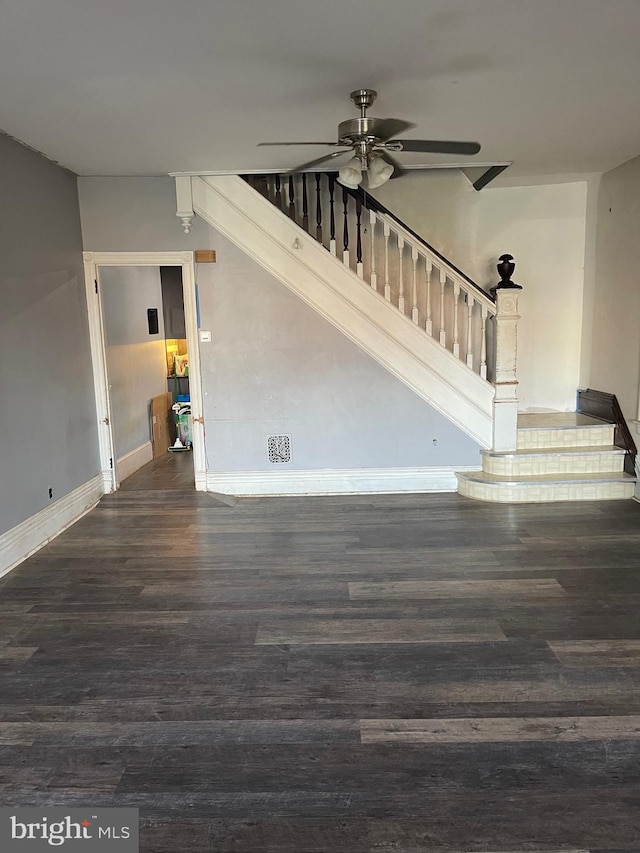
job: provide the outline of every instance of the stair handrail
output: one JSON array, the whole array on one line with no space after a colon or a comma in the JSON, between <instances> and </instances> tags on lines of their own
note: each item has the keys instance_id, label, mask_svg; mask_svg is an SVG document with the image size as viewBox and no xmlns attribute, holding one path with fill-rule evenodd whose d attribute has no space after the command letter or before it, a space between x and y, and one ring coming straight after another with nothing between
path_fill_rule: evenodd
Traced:
<instances>
[{"instance_id":1,"label":"stair handrail","mask_svg":"<svg viewBox=\"0 0 640 853\"><path fill-rule=\"evenodd\" d=\"M360 201L364 208L393 221L393 230L405 237L409 243L416 242L422 247L424 255L430 254L436 262L437 266L445 271L452 281L457 279L463 290L472 289L474 298L486 306L491 314L495 314L496 308L495 297L486 291L436 249L424 238L404 223L382 203L360 186L356 188L344 187L349 195ZM335 177L337 172L325 173Z\"/></svg>"},{"instance_id":2,"label":"stair handrail","mask_svg":"<svg viewBox=\"0 0 640 853\"><path fill-rule=\"evenodd\" d=\"M315 172L316 192L317 241L336 258L337 252L334 203L341 204L344 221L342 245L342 263L369 286L416 326L423 326L428 337L435 340L457 361L465 361L472 372L493 386L492 448L497 451L515 451L517 446L517 423L518 401L517 354L518 294L522 287L511 279L516 267L511 254L502 254L496 267L501 279L488 293L418 234L362 188L341 185L341 201L334 198L335 183L339 183L336 171ZM293 172L287 172L288 183L285 187L277 173L272 199L266 176L243 178L298 225ZM321 216L321 175L329 181L330 241L323 240ZM383 231L384 287L379 291L375 260L375 239L378 222ZM362 209L368 213L371 229L369 271L365 271L361 233ZM397 239L397 289L393 290L389 275L389 237L392 232ZM349 249L348 200L355 201L356 252ZM307 174L301 173L303 230L309 234ZM439 270L439 295L436 288L436 300L439 326L433 322L432 269ZM408 247L410 251L411 300L407 306L404 272ZM419 277L426 286L426 312L421 318ZM459 302L462 294L467 308L460 323ZM417 275L419 258L424 260L423 272ZM288 204L285 194L288 186Z\"/></svg>"},{"instance_id":3,"label":"stair handrail","mask_svg":"<svg viewBox=\"0 0 640 853\"><path fill-rule=\"evenodd\" d=\"M578 389L576 411L615 424L614 444L625 450L624 470L629 474L635 476L636 472L636 462L638 451L616 395L608 392L604 392L593 389Z\"/></svg>"}]
</instances>

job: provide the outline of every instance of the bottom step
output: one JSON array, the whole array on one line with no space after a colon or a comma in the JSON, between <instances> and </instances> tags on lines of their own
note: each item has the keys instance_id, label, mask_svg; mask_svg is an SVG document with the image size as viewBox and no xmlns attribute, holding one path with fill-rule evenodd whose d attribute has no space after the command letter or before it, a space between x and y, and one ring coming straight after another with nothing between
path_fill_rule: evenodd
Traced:
<instances>
[{"instance_id":1,"label":"bottom step","mask_svg":"<svg viewBox=\"0 0 640 853\"><path fill-rule=\"evenodd\" d=\"M630 499L634 496L636 478L624 473L617 473L560 475L557 479L551 479L548 475L506 478L491 475L482 471L460 473L456 474L458 481L458 491L461 495L479 500L498 502L539 502Z\"/></svg>"}]
</instances>

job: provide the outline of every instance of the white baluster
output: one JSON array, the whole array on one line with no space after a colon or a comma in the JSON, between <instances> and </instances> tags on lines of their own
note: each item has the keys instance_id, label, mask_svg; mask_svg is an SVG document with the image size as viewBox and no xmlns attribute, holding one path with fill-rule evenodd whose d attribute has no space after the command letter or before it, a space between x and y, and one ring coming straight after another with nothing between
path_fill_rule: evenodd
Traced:
<instances>
[{"instance_id":1,"label":"white baluster","mask_svg":"<svg viewBox=\"0 0 640 853\"><path fill-rule=\"evenodd\" d=\"M488 310L486 306L482 304L481 309L481 340L480 375L482 379L487 380L487 353L486 330L486 323L488 314Z\"/></svg>"},{"instance_id":2,"label":"white baluster","mask_svg":"<svg viewBox=\"0 0 640 853\"><path fill-rule=\"evenodd\" d=\"M416 247L412 245L412 263L413 267L412 274L412 320L415 324L419 324L418 298L417 295L417 273L418 251Z\"/></svg>"},{"instance_id":3,"label":"white baluster","mask_svg":"<svg viewBox=\"0 0 640 853\"><path fill-rule=\"evenodd\" d=\"M387 301L391 301L391 291L389 279L389 246L390 226L385 222L383 227L384 241L385 275L384 296Z\"/></svg>"},{"instance_id":4,"label":"white baluster","mask_svg":"<svg viewBox=\"0 0 640 853\"><path fill-rule=\"evenodd\" d=\"M377 291L377 282L375 248L375 243L376 223L377 219L376 214L373 210L370 210L370 245L371 249L370 260L370 285L373 290Z\"/></svg>"},{"instance_id":5,"label":"white baluster","mask_svg":"<svg viewBox=\"0 0 640 853\"><path fill-rule=\"evenodd\" d=\"M454 307L453 305L454 315L453 342L453 353L456 358L460 357L459 335L458 320L458 310L460 291L460 287L458 283L454 281L453 291L454 295Z\"/></svg>"},{"instance_id":6,"label":"white baluster","mask_svg":"<svg viewBox=\"0 0 640 853\"><path fill-rule=\"evenodd\" d=\"M440 318L439 341L442 346L446 346L445 316L445 310L444 301L445 293L446 275L445 271L441 269L440 272Z\"/></svg>"},{"instance_id":7,"label":"white baluster","mask_svg":"<svg viewBox=\"0 0 640 853\"><path fill-rule=\"evenodd\" d=\"M426 272L426 319L425 328L427 333L431 336L433 333L431 310L431 278L433 265L429 258L425 258Z\"/></svg>"},{"instance_id":8,"label":"white baluster","mask_svg":"<svg viewBox=\"0 0 640 853\"><path fill-rule=\"evenodd\" d=\"M405 308L404 289L403 268L404 239L399 233L397 236L397 243L399 255L399 266L398 271L399 281L398 304L398 308L401 313L404 314Z\"/></svg>"},{"instance_id":9,"label":"white baluster","mask_svg":"<svg viewBox=\"0 0 640 853\"><path fill-rule=\"evenodd\" d=\"M472 317L475 301L473 296L467 292L467 342L466 363L469 368L473 369L473 361L474 361L472 349Z\"/></svg>"}]
</instances>

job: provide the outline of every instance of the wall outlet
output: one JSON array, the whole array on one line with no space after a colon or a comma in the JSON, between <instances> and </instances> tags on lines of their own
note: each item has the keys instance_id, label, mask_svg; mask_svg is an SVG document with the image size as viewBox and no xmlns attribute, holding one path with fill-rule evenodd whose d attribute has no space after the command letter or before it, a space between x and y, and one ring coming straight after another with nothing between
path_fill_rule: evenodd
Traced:
<instances>
[{"instance_id":1,"label":"wall outlet","mask_svg":"<svg viewBox=\"0 0 640 853\"><path fill-rule=\"evenodd\" d=\"M48 493L49 499L53 499L53 491L52 487L49 487L48 489Z\"/></svg>"}]
</instances>

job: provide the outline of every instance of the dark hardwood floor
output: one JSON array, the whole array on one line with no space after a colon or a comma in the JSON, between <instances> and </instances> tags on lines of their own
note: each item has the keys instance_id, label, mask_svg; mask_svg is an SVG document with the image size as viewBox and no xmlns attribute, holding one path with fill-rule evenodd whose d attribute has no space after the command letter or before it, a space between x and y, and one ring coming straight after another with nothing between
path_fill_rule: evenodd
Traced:
<instances>
[{"instance_id":1,"label":"dark hardwood floor","mask_svg":"<svg viewBox=\"0 0 640 853\"><path fill-rule=\"evenodd\" d=\"M88 515L0 581L0 788L3 806L127 806L141 809L141 850L163 853L429 853L435 851L640 851L640 506L634 501L516 506L476 503L453 494L435 495L222 500L186 488L192 459L183 453L142 469Z\"/></svg>"}]
</instances>

